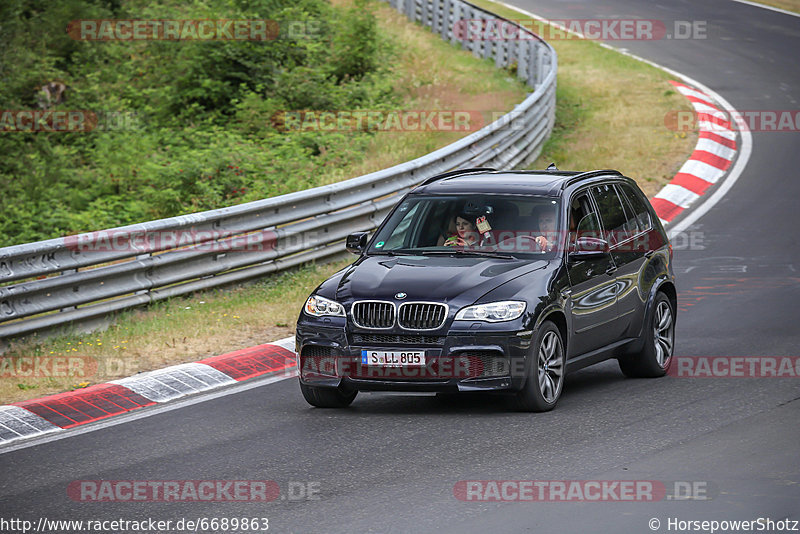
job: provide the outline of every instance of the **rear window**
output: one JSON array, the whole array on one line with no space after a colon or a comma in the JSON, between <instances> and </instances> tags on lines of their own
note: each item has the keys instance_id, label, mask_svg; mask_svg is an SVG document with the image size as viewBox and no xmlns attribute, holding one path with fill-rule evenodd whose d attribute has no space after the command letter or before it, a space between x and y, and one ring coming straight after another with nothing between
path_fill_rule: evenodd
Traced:
<instances>
[{"instance_id":1,"label":"rear window","mask_svg":"<svg viewBox=\"0 0 800 534\"><path fill-rule=\"evenodd\" d=\"M637 232L643 232L648 231L651 227L650 213L641 195L636 193L631 186L624 184L619 184L618 186L624 198L627 202L628 209L631 211L632 223L637 228Z\"/></svg>"},{"instance_id":2,"label":"rear window","mask_svg":"<svg viewBox=\"0 0 800 534\"><path fill-rule=\"evenodd\" d=\"M613 184L604 184L590 188L598 205L600 216L604 229L608 235L609 246L611 246L627 238L629 234L627 227L627 218L623 205Z\"/></svg>"}]
</instances>

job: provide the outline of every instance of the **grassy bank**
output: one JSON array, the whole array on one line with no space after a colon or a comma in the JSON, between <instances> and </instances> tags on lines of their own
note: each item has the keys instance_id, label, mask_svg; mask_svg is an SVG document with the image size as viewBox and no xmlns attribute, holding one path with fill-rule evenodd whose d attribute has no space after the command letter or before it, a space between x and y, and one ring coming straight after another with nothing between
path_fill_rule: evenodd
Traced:
<instances>
[{"instance_id":1,"label":"grassy bank","mask_svg":"<svg viewBox=\"0 0 800 534\"><path fill-rule=\"evenodd\" d=\"M769 6L775 7L796 13L800 13L800 0L769 0L765 1L763 0L756 3L763 4Z\"/></svg>"}]
</instances>

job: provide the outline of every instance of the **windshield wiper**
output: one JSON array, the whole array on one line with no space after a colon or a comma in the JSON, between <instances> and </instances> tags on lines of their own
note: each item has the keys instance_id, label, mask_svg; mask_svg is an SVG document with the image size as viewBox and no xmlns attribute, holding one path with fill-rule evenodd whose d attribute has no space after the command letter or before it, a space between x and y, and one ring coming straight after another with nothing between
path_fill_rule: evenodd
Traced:
<instances>
[{"instance_id":1,"label":"windshield wiper","mask_svg":"<svg viewBox=\"0 0 800 534\"><path fill-rule=\"evenodd\" d=\"M395 249L393 250L385 250L372 252L372 255L378 255L399 256L413 256L420 255L420 253L411 251L408 249Z\"/></svg>"},{"instance_id":2,"label":"windshield wiper","mask_svg":"<svg viewBox=\"0 0 800 534\"><path fill-rule=\"evenodd\" d=\"M464 250L454 249L456 250L424 250L417 253L421 255L443 255L466 256L472 256L487 257L499 259L506 259L511 260L518 259L513 256L499 253L486 251Z\"/></svg>"}]
</instances>

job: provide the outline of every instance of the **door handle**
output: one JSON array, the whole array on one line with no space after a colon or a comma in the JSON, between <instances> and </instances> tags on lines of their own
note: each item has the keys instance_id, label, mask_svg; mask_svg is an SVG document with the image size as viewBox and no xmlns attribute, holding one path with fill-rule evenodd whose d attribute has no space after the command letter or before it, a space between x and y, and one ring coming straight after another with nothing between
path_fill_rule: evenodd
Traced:
<instances>
[{"instance_id":1,"label":"door handle","mask_svg":"<svg viewBox=\"0 0 800 534\"><path fill-rule=\"evenodd\" d=\"M645 252L644 257L649 259L650 258L655 254L655 250L647 250L649 251Z\"/></svg>"},{"instance_id":2,"label":"door handle","mask_svg":"<svg viewBox=\"0 0 800 534\"><path fill-rule=\"evenodd\" d=\"M613 275L617 270L617 267L615 266L611 266L606 269L605 273L609 275Z\"/></svg>"}]
</instances>

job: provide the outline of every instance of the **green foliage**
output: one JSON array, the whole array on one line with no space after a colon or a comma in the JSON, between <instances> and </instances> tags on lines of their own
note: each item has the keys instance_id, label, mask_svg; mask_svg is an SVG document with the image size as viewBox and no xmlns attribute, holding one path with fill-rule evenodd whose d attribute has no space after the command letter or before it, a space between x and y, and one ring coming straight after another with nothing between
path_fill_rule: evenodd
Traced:
<instances>
[{"instance_id":1,"label":"green foliage","mask_svg":"<svg viewBox=\"0 0 800 534\"><path fill-rule=\"evenodd\" d=\"M344 16L339 19L333 44L333 61L331 65L331 73L340 81L350 78L355 79L360 79L377 67L379 41L377 23L369 10L369 6L365 0L357 0L356 5L345 12Z\"/></svg>"},{"instance_id":2,"label":"green foliage","mask_svg":"<svg viewBox=\"0 0 800 534\"><path fill-rule=\"evenodd\" d=\"M398 101L387 65L394 52L378 31L374 16L363 1L353 9L334 8L323 0L170 0L119 2L104 0L6 0L0 10L0 110L37 109L37 88L56 80L66 84L65 100L53 109L90 111L98 117L98 126L92 132L0 132L0 247L237 204L315 186L326 169L359 161L371 134L364 132L285 132L277 130L271 118L279 111L314 109L385 109ZM73 39L64 31L70 21L84 19L172 19L263 19L279 21L281 37L271 41L82 41Z\"/></svg>"}]
</instances>

